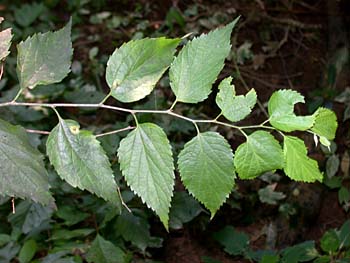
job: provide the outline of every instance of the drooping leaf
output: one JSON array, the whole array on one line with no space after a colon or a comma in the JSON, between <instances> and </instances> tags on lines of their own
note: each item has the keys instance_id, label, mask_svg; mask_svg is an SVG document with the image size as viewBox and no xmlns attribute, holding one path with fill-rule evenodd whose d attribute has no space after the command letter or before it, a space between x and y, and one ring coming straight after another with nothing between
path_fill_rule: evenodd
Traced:
<instances>
[{"instance_id":1,"label":"drooping leaf","mask_svg":"<svg viewBox=\"0 0 350 263\"><path fill-rule=\"evenodd\" d=\"M234 85L231 85L232 77L229 77L223 80L222 80L219 86L219 92L216 97L216 102L222 111L222 114L229 120L235 122L239 121L243 119L250 114L252 109L256 103L257 98L256 93L254 89L250 90L245 96L243 95L236 96L235 89Z\"/></svg>"},{"instance_id":2,"label":"drooping leaf","mask_svg":"<svg viewBox=\"0 0 350 263\"><path fill-rule=\"evenodd\" d=\"M168 228L169 212L170 205L174 184L174 167L171 147L164 131L158 126L152 123L144 123L137 126L137 128L128 134L128 136L121 141L118 151L118 155L123 176L125 177L127 183L130 187L142 200L149 207L154 210L161 220L165 227Z\"/></svg>"},{"instance_id":3,"label":"drooping leaf","mask_svg":"<svg viewBox=\"0 0 350 263\"><path fill-rule=\"evenodd\" d=\"M326 108L320 108L314 113L315 117L316 115L314 124L311 129L313 131L318 135L327 138L328 140L332 140L334 139L338 124L337 122L337 118L334 112Z\"/></svg>"},{"instance_id":4,"label":"drooping leaf","mask_svg":"<svg viewBox=\"0 0 350 263\"><path fill-rule=\"evenodd\" d=\"M59 82L70 72L71 60L73 52L71 38L71 19L66 26L55 32L50 32L34 34L34 35L21 42L17 46L18 51L17 62L17 74L20 81L20 85L21 89L27 88L33 88L38 85L46 85Z\"/></svg>"},{"instance_id":5,"label":"drooping leaf","mask_svg":"<svg viewBox=\"0 0 350 263\"><path fill-rule=\"evenodd\" d=\"M169 66L172 61L175 50L181 39L167 39L161 36L160 38L150 39L133 40L124 44L118 49L117 48L107 62L106 79L111 91L112 96L118 100L124 102L132 102L140 100L149 94L153 90L155 85Z\"/></svg>"},{"instance_id":6,"label":"drooping leaf","mask_svg":"<svg viewBox=\"0 0 350 263\"><path fill-rule=\"evenodd\" d=\"M307 156L307 150L305 145L303 141L297 137L289 136L284 136L284 155L285 165L284 170L287 176L294 180L298 181L309 182L313 182L317 180L322 181L323 176L319 170L318 165L316 161L311 159Z\"/></svg>"},{"instance_id":7,"label":"drooping leaf","mask_svg":"<svg viewBox=\"0 0 350 263\"><path fill-rule=\"evenodd\" d=\"M14 16L17 23L21 26L25 28L30 26L40 15L45 9L45 5L42 3L34 3L36 2L29 4L21 4L21 6L20 7L15 9Z\"/></svg>"},{"instance_id":8,"label":"drooping leaf","mask_svg":"<svg viewBox=\"0 0 350 263\"><path fill-rule=\"evenodd\" d=\"M124 240L131 242L134 246L138 247L141 251L145 251L147 247L158 247L162 240L162 239L156 237L152 237L150 233L150 226L146 218L141 216L135 215L140 211L134 210L135 214L127 212L123 212L116 220L115 228L115 232L122 236ZM153 244L157 242L158 244Z\"/></svg>"},{"instance_id":9,"label":"drooping leaf","mask_svg":"<svg viewBox=\"0 0 350 263\"><path fill-rule=\"evenodd\" d=\"M9 28L2 31L0 31L0 62L7 57L10 52L9 50L11 43L12 36L11 29L12 28ZM0 17L0 25L3 20L3 19L4 18Z\"/></svg>"},{"instance_id":10,"label":"drooping leaf","mask_svg":"<svg viewBox=\"0 0 350 263\"><path fill-rule=\"evenodd\" d=\"M180 52L171 65L169 73L171 87L176 96L177 101L189 103L195 103L205 100L210 93L212 86L223 67L225 58L228 56L231 47L230 40L232 30L238 20L238 18L224 27L202 35L188 42L184 48Z\"/></svg>"},{"instance_id":11,"label":"drooping leaf","mask_svg":"<svg viewBox=\"0 0 350 263\"><path fill-rule=\"evenodd\" d=\"M225 252L235 256L244 254L245 251L248 250L249 242L249 238L245 233L236 231L232 226L226 226L218 232L214 233L214 239L220 243L224 248Z\"/></svg>"},{"instance_id":12,"label":"drooping leaf","mask_svg":"<svg viewBox=\"0 0 350 263\"><path fill-rule=\"evenodd\" d=\"M120 211L121 205L117 190L117 185L114 179L114 175L107 157L98 140L89 131L79 130L79 124L71 120L64 120L59 117L59 123L51 132L47 140L47 153L52 164L61 178L67 181L71 186L79 188L83 190L87 190L106 200L112 202Z\"/></svg>"},{"instance_id":13,"label":"drooping leaf","mask_svg":"<svg viewBox=\"0 0 350 263\"><path fill-rule=\"evenodd\" d=\"M49 191L48 175L43 162L43 158L39 151L32 147L27 136L26 132L22 127L12 125L9 123L0 119L0 168L1 172L0 179L0 191L1 195L13 196L26 199L27 198L39 203L46 204L52 203L54 201Z\"/></svg>"},{"instance_id":14,"label":"drooping leaf","mask_svg":"<svg viewBox=\"0 0 350 263\"><path fill-rule=\"evenodd\" d=\"M238 174L240 178L245 179L252 179L260 175L265 172L283 168L283 156L282 149L279 143L269 132L263 131L257 131L248 136L247 141L239 146L235 152L235 156L234 163Z\"/></svg>"},{"instance_id":15,"label":"drooping leaf","mask_svg":"<svg viewBox=\"0 0 350 263\"><path fill-rule=\"evenodd\" d=\"M106 240L102 237L98 234L93 242L91 247L86 256L86 258L87 262L100 263L121 263L125 262L125 254L120 248L116 246L111 242Z\"/></svg>"},{"instance_id":16,"label":"drooping leaf","mask_svg":"<svg viewBox=\"0 0 350 263\"><path fill-rule=\"evenodd\" d=\"M216 132L207 132L199 134L190 141L185 144L184 148L180 153L178 159L178 163L181 179L186 189L211 212L211 217L213 217L218 209L224 202L230 193L234 185L234 179L235 177L233 161L233 153L226 139Z\"/></svg>"},{"instance_id":17,"label":"drooping leaf","mask_svg":"<svg viewBox=\"0 0 350 263\"><path fill-rule=\"evenodd\" d=\"M273 93L268 103L268 110L270 117L270 122L272 126L282 131L289 132L296 130L306 130L312 127L314 123L315 119L315 115L307 116L296 116L294 112L294 105L300 102L304 103L304 97L296 91L292 90L279 90Z\"/></svg>"},{"instance_id":18,"label":"drooping leaf","mask_svg":"<svg viewBox=\"0 0 350 263\"><path fill-rule=\"evenodd\" d=\"M48 226L49 221L53 212L53 208L49 206L44 206L40 204L33 203L26 200L16 205L15 209L16 213L8 215L8 220L11 224L13 228L15 227L22 230L21 231L25 234L36 231L42 227Z\"/></svg>"},{"instance_id":19,"label":"drooping leaf","mask_svg":"<svg viewBox=\"0 0 350 263\"><path fill-rule=\"evenodd\" d=\"M203 211L203 209L199 203L191 196L186 192L182 191L180 192L175 192L172 202L171 206L170 215L169 227L173 229L181 229L183 226L183 224L189 222Z\"/></svg>"},{"instance_id":20,"label":"drooping leaf","mask_svg":"<svg viewBox=\"0 0 350 263\"><path fill-rule=\"evenodd\" d=\"M306 262L310 261L319 255L315 247L315 242L313 241L305 241L305 242L289 247L288 247L282 251L282 263L291 263Z\"/></svg>"}]
</instances>

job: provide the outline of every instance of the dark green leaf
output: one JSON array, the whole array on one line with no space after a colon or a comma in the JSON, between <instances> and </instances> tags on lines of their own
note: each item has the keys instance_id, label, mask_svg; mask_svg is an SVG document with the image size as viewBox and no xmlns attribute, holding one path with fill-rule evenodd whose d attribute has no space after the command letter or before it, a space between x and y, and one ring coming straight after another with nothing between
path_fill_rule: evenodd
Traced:
<instances>
[{"instance_id":1,"label":"dark green leaf","mask_svg":"<svg viewBox=\"0 0 350 263\"><path fill-rule=\"evenodd\" d=\"M18 8L15 9L14 16L17 23L24 28L29 26L38 18L40 14L44 11L45 7L43 3L33 3L31 4L23 4Z\"/></svg>"},{"instance_id":2,"label":"dark green leaf","mask_svg":"<svg viewBox=\"0 0 350 263\"><path fill-rule=\"evenodd\" d=\"M249 244L249 237L244 233L236 231L232 226L227 226L218 232L214 233L214 239L218 241L223 247L224 245L224 250L231 255L237 256L238 255L243 255L248 248Z\"/></svg>"},{"instance_id":3,"label":"dark green leaf","mask_svg":"<svg viewBox=\"0 0 350 263\"><path fill-rule=\"evenodd\" d=\"M98 234L93 242L91 247L86 256L86 260L90 263L121 263L125 262L124 257L125 257L125 253L118 247L117 247L111 242L104 239L99 235Z\"/></svg>"},{"instance_id":4,"label":"dark green leaf","mask_svg":"<svg viewBox=\"0 0 350 263\"><path fill-rule=\"evenodd\" d=\"M340 243L342 248L349 248L350 246L350 220L347 220L342 226L339 231L339 237Z\"/></svg>"},{"instance_id":5,"label":"dark green leaf","mask_svg":"<svg viewBox=\"0 0 350 263\"><path fill-rule=\"evenodd\" d=\"M40 152L32 147L28 139L26 132L22 127L13 125L0 119L0 168L1 172L0 179L0 193L3 195L13 196L23 198L27 198L39 203L46 204L52 203L54 202L53 198L49 192L48 176Z\"/></svg>"},{"instance_id":6,"label":"dark green leaf","mask_svg":"<svg viewBox=\"0 0 350 263\"><path fill-rule=\"evenodd\" d=\"M338 199L340 204L346 203L350 201L350 192L348 188L347 190L347 188L343 186L339 189L338 194Z\"/></svg>"},{"instance_id":7,"label":"dark green leaf","mask_svg":"<svg viewBox=\"0 0 350 263\"><path fill-rule=\"evenodd\" d=\"M112 202L120 212L121 204L117 189L117 185L114 179L113 171L111 170L109 161L99 142L91 132L83 130L79 130L79 124L71 120L64 120L59 117L59 123L51 132L47 140L47 153L51 162L61 178L67 181L71 186L92 192L106 200Z\"/></svg>"},{"instance_id":8,"label":"dark green leaf","mask_svg":"<svg viewBox=\"0 0 350 263\"><path fill-rule=\"evenodd\" d=\"M230 193L234 185L234 179L235 177L232 151L226 139L216 132L207 132L203 133L200 133L190 141L186 143L178 158L178 164L180 175L184 185L189 192L209 209L211 213L211 217L213 217L218 209L224 202Z\"/></svg>"},{"instance_id":9,"label":"dark green leaf","mask_svg":"<svg viewBox=\"0 0 350 263\"><path fill-rule=\"evenodd\" d=\"M231 46L230 42L232 30L238 20L238 18L224 27L202 35L188 42L184 48L180 52L171 65L169 73L171 87L176 96L177 101L191 103L196 103L202 101L207 98L211 91L212 85L215 81L218 75L224 66L224 61L230 52Z\"/></svg>"},{"instance_id":10,"label":"dark green leaf","mask_svg":"<svg viewBox=\"0 0 350 263\"><path fill-rule=\"evenodd\" d=\"M306 241L304 242L287 248L282 251L282 263L291 263L306 262L311 260L317 257L318 253L315 247L315 242L313 241Z\"/></svg>"},{"instance_id":11,"label":"dark green leaf","mask_svg":"<svg viewBox=\"0 0 350 263\"><path fill-rule=\"evenodd\" d=\"M327 231L322 237L320 241L320 245L323 251L329 253L333 253L337 251L339 247L340 243L340 241L336 232L333 228L332 230Z\"/></svg>"},{"instance_id":12,"label":"dark green leaf","mask_svg":"<svg viewBox=\"0 0 350 263\"><path fill-rule=\"evenodd\" d=\"M166 229L168 229L169 211L174 184L174 167L171 147L166 135L162 129L153 123L144 123L138 125L136 129L129 133L128 136L121 141L118 151L118 155L120 162L120 166L127 183L135 193L141 197L142 201L146 203L148 207L155 211L160 218Z\"/></svg>"}]
</instances>

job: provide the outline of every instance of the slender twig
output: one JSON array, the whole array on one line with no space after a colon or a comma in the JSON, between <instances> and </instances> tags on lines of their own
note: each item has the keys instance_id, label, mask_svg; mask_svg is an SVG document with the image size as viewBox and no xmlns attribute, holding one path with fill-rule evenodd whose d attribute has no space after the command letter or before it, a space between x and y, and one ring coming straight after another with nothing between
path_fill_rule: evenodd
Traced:
<instances>
[{"instance_id":1,"label":"slender twig","mask_svg":"<svg viewBox=\"0 0 350 263\"><path fill-rule=\"evenodd\" d=\"M94 137L100 137L108 135L110 135L118 133L129 130L133 129L136 127L130 126L126 127L121 129L115 130L112 131L99 134L98 134Z\"/></svg>"},{"instance_id":2,"label":"slender twig","mask_svg":"<svg viewBox=\"0 0 350 263\"><path fill-rule=\"evenodd\" d=\"M49 135L51 133L48 131L36 130L30 129L26 129L26 132L30 133L41 134L45 135Z\"/></svg>"}]
</instances>

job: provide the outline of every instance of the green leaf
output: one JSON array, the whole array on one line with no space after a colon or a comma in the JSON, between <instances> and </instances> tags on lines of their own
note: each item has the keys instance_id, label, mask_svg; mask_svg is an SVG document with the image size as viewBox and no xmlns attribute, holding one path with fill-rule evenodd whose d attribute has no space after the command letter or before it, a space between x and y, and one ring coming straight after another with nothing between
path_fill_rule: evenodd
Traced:
<instances>
[{"instance_id":1,"label":"green leaf","mask_svg":"<svg viewBox=\"0 0 350 263\"><path fill-rule=\"evenodd\" d=\"M234 163L237 171L240 178L245 179L252 179L260 175L265 172L283 168L283 158L282 149L279 143L269 132L263 131L257 131L248 136L247 141L239 146L235 152L235 156Z\"/></svg>"},{"instance_id":2,"label":"green leaf","mask_svg":"<svg viewBox=\"0 0 350 263\"><path fill-rule=\"evenodd\" d=\"M202 101L207 98L211 91L212 85L215 81L218 75L224 66L224 61L231 49L230 39L232 30L238 20L238 18L224 27L202 35L188 42L184 48L180 52L171 65L169 73L171 87L176 96L177 101L191 103L196 103Z\"/></svg>"},{"instance_id":3,"label":"green leaf","mask_svg":"<svg viewBox=\"0 0 350 263\"><path fill-rule=\"evenodd\" d=\"M35 240L34 239L30 239L26 241L20 251L19 254L18 258L20 263L27 263L31 261L31 260L34 256L37 250L37 244Z\"/></svg>"},{"instance_id":4,"label":"green leaf","mask_svg":"<svg viewBox=\"0 0 350 263\"><path fill-rule=\"evenodd\" d=\"M275 185L269 185L264 188L260 189L258 192L259 198L262 203L266 203L272 205L277 205L277 202L283 199L287 196L281 192L278 192L274 191Z\"/></svg>"},{"instance_id":5,"label":"green leaf","mask_svg":"<svg viewBox=\"0 0 350 263\"><path fill-rule=\"evenodd\" d=\"M345 204L349 202L350 200L350 193L349 189L345 188L347 187L341 186L338 192L338 199L340 204Z\"/></svg>"},{"instance_id":6,"label":"green leaf","mask_svg":"<svg viewBox=\"0 0 350 263\"><path fill-rule=\"evenodd\" d=\"M118 100L124 102L133 102L141 99L151 93L155 85L169 66L172 61L175 50L181 39L167 39L163 37L152 39L133 40L123 44L118 50L117 48L107 62L106 79L111 91L112 96Z\"/></svg>"},{"instance_id":7,"label":"green leaf","mask_svg":"<svg viewBox=\"0 0 350 263\"><path fill-rule=\"evenodd\" d=\"M0 31L0 62L6 58L10 52L9 50L11 43L12 36L11 29L12 28L9 28L2 31ZM1 18L0 16L0 25L3 20L2 16Z\"/></svg>"},{"instance_id":8,"label":"green leaf","mask_svg":"<svg viewBox=\"0 0 350 263\"><path fill-rule=\"evenodd\" d=\"M120 248L116 246L111 242L104 239L99 235L98 234L93 242L91 247L86 256L86 258L87 262L100 263L121 263L125 262L125 254Z\"/></svg>"},{"instance_id":9,"label":"green leaf","mask_svg":"<svg viewBox=\"0 0 350 263\"><path fill-rule=\"evenodd\" d=\"M243 95L236 96L235 89L234 85L231 85L232 77L229 77L223 80L222 80L219 86L219 91L216 97L216 102L222 111L222 114L229 120L235 122L239 121L243 119L250 114L252 109L256 103L257 98L256 93L254 89L250 90L245 96Z\"/></svg>"},{"instance_id":10,"label":"green leaf","mask_svg":"<svg viewBox=\"0 0 350 263\"><path fill-rule=\"evenodd\" d=\"M71 186L86 190L99 196L106 200L111 202L116 206L118 210L121 210L121 204L117 189L118 187L114 179L113 171L111 170L109 161L99 142L91 132L83 130L79 130L79 124L71 120L64 120L59 117L59 123L51 132L47 140L47 153L51 163L55 168L60 177L68 182Z\"/></svg>"},{"instance_id":11,"label":"green leaf","mask_svg":"<svg viewBox=\"0 0 350 263\"><path fill-rule=\"evenodd\" d=\"M48 204L54 202L53 198L49 192L48 175L43 162L43 158L39 151L32 147L27 136L26 132L22 127L13 125L0 119L0 168L1 172L0 179L0 191L1 195L4 195L30 199L43 204Z\"/></svg>"},{"instance_id":12,"label":"green leaf","mask_svg":"<svg viewBox=\"0 0 350 263\"><path fill-rule=\"evenodd\" d=\"M218 209L224 202L230 193L234 185L234 179L235 177L233 161L233 153L226 139L216 132L207 132L199 134L190 141L185 144L184 148L180 153L178 159L178 165L182 181L187 190L207 208L211 211L211 217L213 217Z\"/></svg>"},{"instance_id":13,"label":"green leaf","mask_svg":"<svg viewBox=\"0 0 350 263\"><path fill-rule=\"evenodd\" d=\"M90 228L83 228L79 229L70 230L64 229L58 229L53 231L51 236L49 240L53 241L54 240L69 240L71 239L84 237L89 235L95 231L94 229Z\"/></svg>"},{"instance_id":14,"label":"green leaf","mask_svg":"<svg viewBox=\"0 0 350 263\"><path fill-rule=\"evenodd\" d=\"M312 127L314 123L315 119L315 115L307 116L296 116L294 112L294 105L300 102L304 103L304 97L296 91L292 90L279 90L273 93L268 103L268 110L270 117L270 122L272 126L282 131L289 132L296 130L304 131Z\"/></svg>"},{"instance_id":15,"label":"green leaf","mask_svg":"<svg viewBox=\"0 0 350 263\"><path fill-rule=\"evenodd\" d=\"M320 245L323 251L326 252L330 253L335 252L338 250L340 243L340 241L336 232L334 229L330 229L332 230L327 231L322 237L320 241Z\"/></svg>"},{"instance_id":16,"label":"green leaf","mask_svg":"<svg viewBox=\"0 0 350 263\"><path fill-rule=\"evenodd\" d=\"M218 232L214 233L214 239L220 243L224 248L225 252L230 253L228 254L236 256L239 255L243 255L246 250L248 249L249 245L249 237L244 233L236 231L233 226L226 226Z\"/></svg>"},{"instance_id":17,"label":"green leaf","mask_svg":"<svg viewBox=\"0 0 350 263\"><path fill-rule=\"evenodd\" d=\"M311 159L307 156L307 150L305 145L303 141L297 137L289 136L284 136L284 155L285 165L284 170L287 176L296 181L311 182L318 180L322 182L323 176L319 170L318 165L316 161Z\"/></svg>"},{"instance_id":18,"label":"green leaf","mask_svg":"<svg viewBox=\"0 0 350 263\"><path fill-rule=\"evenodd\" d=\"M313 131L318 135L327 138L328 140L332 140L334 139L338 124L337 122L337 118L334 112L328 109L324 108L320 108L314 113L315 119L315 120L314 124L311 129Z\"/></svg>"},{"instance_id":19,"label":"green leaf","mask_svg":"<svg viewBox=\"0 0 350 263\"><path fill-rule=\"evenodd\" d=\"M282 251L282 263L292 263L303 262L307 262L313 259L318 256L318 253L315 247L315 242L313 241L306 241L304 242L287 248Z\"/></svg>"},{"instance_id":20,"label":"green leaf","mask_svg":"<svg viewBox=\"0 0 350 263\"><path fill-rule=\"evenodd\" d=\"M144 123L137 126L137 128L128 134L128 136L121 141L118 151L118 155L120 163L120 167L128 185L142 200L149 207L156 212L166 229L168 229L169 211L174 184L174 167L171 147L164 131L158 126L152 123Z\"/></svg>"},{"instance_id":21,"label":"green leaf","mask_svg":"<svg viewBox=\"0 0 350 263\"><path fill-rule=\"evenodd\" d=\"M339 238L341 246L345 248L349 248L350 246L350 220L347 220L342 226L339 231Z\"/></svg>"},{"instance_id":22,"label":"green leaf","mask_svg":"<svg viewBox=\"0 0 350 263\"><path fill-rule=\"evenodd\" d=\"M89 214L78 210L78 208L71 205L64 205L66 206L59 207L57 212L56 213L57 217L58 217L63 220L64 220L63 224L70 226L74 225L82 221L88 217L89 217Z\"/></svg>"},{"instance_id":23,"label":"green leaf","mask_svg":"<svg viewBox=\"0 0 350 263\"><path fill-rule=\"evenodd\" d=\"M39 33L32 36L21 42L17 46L18 51L17 62L17 74L20 81L21 90L27 87L32 88L38 85L46 85L59 82L70 72L71 60L73 52L71 38L71 19L68 24L63 28L55 32L48 32L43 34Z\"/></svg>"},{"instance_id":24,"label":"green leaf","mask_svg":"<svg viewBox=\"0 0 350 263\"><path fill-rule=\"evenodd\" d=\"M189 222L197 216L203 211L203 209L200 205L194 198L187 194L187 192L181 191L182 192L177 192L175 193L171 204L170 217L169 226L173 229L180 229L183 227L183 223L185 223Z\"/></svg>"},{"instance_id":25,"label":"green leaf","mask_svg":"<svg viewBox=\"0 0 350 263\"><path fill-rule=\"evenodd\" d=\"M45 9L45 5L42 3L33 3L31 4L23 4L18 8L15 9L14 16L17 23L21 26L25 28L30 26L40 15Z\"/></svg>"}]
</instances>

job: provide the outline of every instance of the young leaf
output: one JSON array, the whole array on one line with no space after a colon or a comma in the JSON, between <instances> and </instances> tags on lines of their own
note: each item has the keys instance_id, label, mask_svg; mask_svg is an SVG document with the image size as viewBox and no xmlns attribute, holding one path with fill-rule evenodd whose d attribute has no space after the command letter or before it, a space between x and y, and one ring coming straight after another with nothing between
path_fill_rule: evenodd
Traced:
<instances>
[{"instance_id":1,"label":"young leaf","mask_svg":"<svg viewBox=\"0 0 350 263\"><path fill-rule=\"evenodd\" d=\"M282 149L279 143L269 132L263 131L257 131L248 136L247 141L239 146L235 152L235 156L234 163L238 174L240 178L245 179L252 179L260 175L265 172L277 169L283 168L283 156Z\"/></svg>"},{"instance_id":2,"label":"young leaf","mask_svg":"<svg viewBox=\"0 0 350 263\"><path fill-rule=\"evenodd\" d=\"M239 121L243 119L250 114L252 109L256 103L257 97L256 93L254 89L250 90L245 96L243 95L236 96L235 89L234 85L231 85L232 77L228 77L221 81L219 87L219 91L216 97L216 102L222 111L222 114L229 120L235 122Z\"/></svg>"},{"instance_id":3,"label":"young leaf","mask_svg":"<svg viewBox=\"0 0 350 263\"><path fill-rule=\"evenodd\" d=\"M134 102L139 100L150 94L156 84L172 61L175 50L181 39L167 39L161 36L160 38L150 39L133 40L124 44L118 49L117 48L107 62L106 79L111 91L112 96L118 100L124 102Z\"/></svg>"},{"instance_id":4,"label":"young leaf","mask_svg":"<svg viewBox=\"0 0 350 263\"><path fill-rule=\"evenodd\" d=\"M322 181L323 177L319 170L318 165L316 161L311 159L307 156L307 150L305 145L303 141L297 137L289 136L284 136L284 155L285 165L284 170L287 176L296 181L311 182L317 181Z\"/></svg>"},{"instance_id":5,"label":"young leaf","mask_svg":"<svg viewBox=\"0 0 350 263\"><path fill-rule=\"evenodd\" d=\"M106 240L99 235L98 234L93 242L91 247L86 256L86 258L87 262L100 263L120 263L125 262L125 254L120 248L116 246L111 242Z\"/></svg>"},{"instance_id":6,"label":"young leaf","mask_svg":"<svg viewBox=\"0 0 350 263\"><path fill-rule=\"evenodd\" d=\"M297 130L301 130L302 131L311 128L314 123L315 119L315 115L307 116L296 116L294 113L294 105L300 102L304 103L304 97L296 91L292 90L279 90L273 93L268 103L268 110L270 117L270 122L272 126L282 131L289 132Z\"/></svg>"},{"instance_id":7,"label":"young leaf","mask_svg":"<svg viewBox=\"0 0 350 263\"><path fill-rule=\"evenodd\" d=\"M332 140L334 139L338 124L337 122L337 118L334 112L326 108L320 108L313 114L317 117L315 117L315 122L311 129L313 131L318 135L327 138L328 140Z\"/></svg>"},{"instance_id":8,"label":"young leaf","mask_svg":"<svg viewBox=\"0 0 350 263\"><path fill-rule=\"evenodd\" d=\"M180 175L184 185L189 192L207 208L211 211L211 217L213 217L218 209L224 202L230 193L234 185L234 179L235 177L233 161L233 153L226 139L216 132L206 132L199 134L190 141L185 144L184 148L180 153L178 159L178 164Z\"/></svg>"},{"instance_id":9,"label":"young leaf","mask_svg":"<svg viewBox=\"0 0 350 263\"><path fill-rule=\"evenodd\" d=\"M73 52L71 38L71 19L66 26L55 32L48 32L43 34L39 33L32 36L21 42L17 46L18 51L17 62L17 74L20 81L20 85L21 89L27 88L33 88L38 85L46 85L59 82L70 72L71 60Z\"/></svg>"},{"instance_id":10,"label":"young leaf","mask_svg":"<svg viewBox=\"0 0 350 263\"><path fill-rule=\"evenodd\" d=\"M9 50L11 43L12 36L11 29L12 28L9 28L2 31L0 31L0 62L7 57L10 52ZM3 20L3 19L4 18L0 17L0 25Z\"/></svg>"},{"instance_id":11,"label":"young leaf","mask_svg":"<svg viewBox=\"0 0 350 263\"><path fill-rule=\"evenodd\" d=\"M184 48L180 52L171 65L169 73L171 87L176 96L178 102L195 103L205 100L210 93L212 85L215 81L218 75L224 66L224 59L228 56L231 47L230 40L232 30L238 20L238 18L224 27L202 35L188 42Z\"/></svg>"},{"instance_id":12,"label":"young leaf","mask_svg":"<svg viewBox=\"0 0 350 263\"><path fill-rule=\"evenodd\" d=\"M169 213L170 204L174 185L174 167L171 147L164 131L158 126L152 123L144 123L139 125L136 129L129 133L127 137L120 142L120 146L118 150L118 155L121 169L127 183L130 187L142 200L149 207L156 212L166 229L168 229Z\"/></svg>"},{"instance_id":13,"label":"young leaf","mask_svg":"<svg viewBox=\"0 0 350 263\"><path fill-rule=\"evenodd\" d=\"M46 204L52 203L54 201L49 191L48 175L43 162L43 158L39 151L32 147L28 139L26 132L22 127L13 125L0 119L0 168L1 172L0 179L0 194L5 195L23 198L27 198L39 203Z\"/></svg>"},{"instance_id":14,"label":"young leaf","mask_svg":"<svg viewBox=\"0 0 350 263\"><path fill-rule=\"evenodd\" d=\"M47 140L47 153L51 163L55 168L60 177L65 180L74 187L77 187L83 190L87 190L101 197L107 201L111 201L121 211L121 204L117 189L117 185L114 179L113 171L111 170L109 161L99 142L89 131L79 130L79 124L71 120L64 120L60 118L58 124L51 132Z\"/></svg>"}]
</instances>

